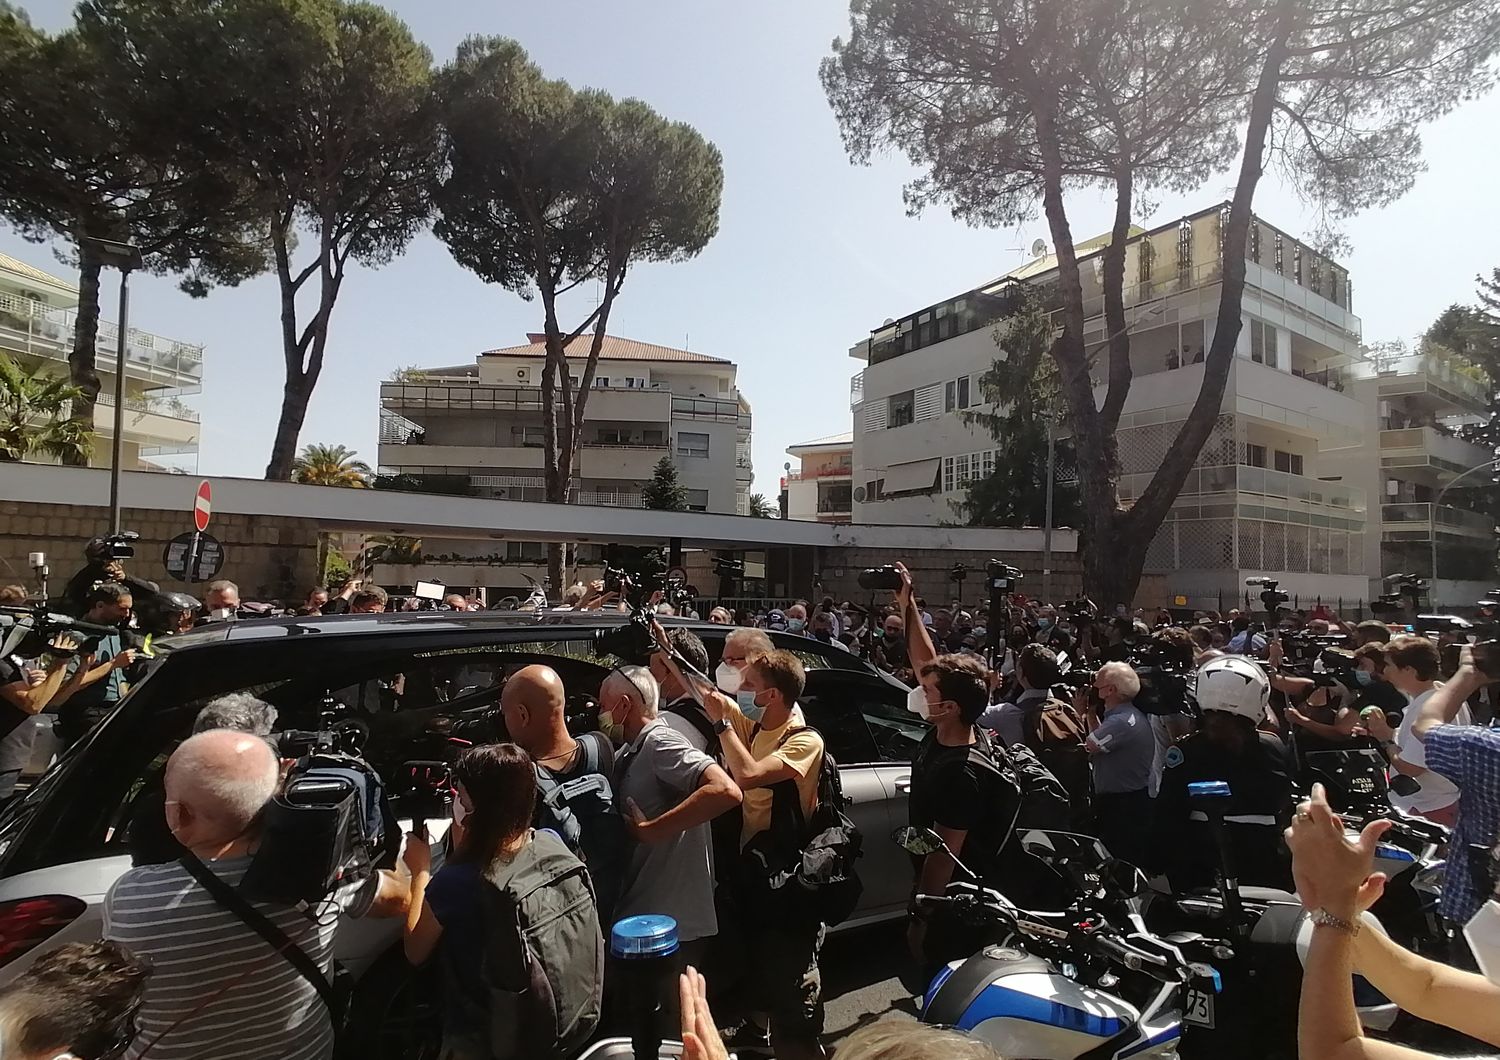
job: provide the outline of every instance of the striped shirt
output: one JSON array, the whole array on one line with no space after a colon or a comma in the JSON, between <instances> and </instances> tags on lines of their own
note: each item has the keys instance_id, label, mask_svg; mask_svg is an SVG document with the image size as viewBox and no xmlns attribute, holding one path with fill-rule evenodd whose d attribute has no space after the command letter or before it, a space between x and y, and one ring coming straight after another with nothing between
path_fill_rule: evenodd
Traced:
<instances>
[{"instance_id":1,"label":"striped shirt","mask_svg":"<svg viewBox=\"0 0 1500 1060\"><path fill-rule=\"evenodd\" d=\"M334 1035L327 1008L312 985L279 953L231 912L223 908L177 863L133 868L120 877L107 894L103 908L104 936L149 959L154 968L137 1021L139 1033L125 1055L130 1060L319 1060L332 1056ZM378 875L350 886L314 910L303 911L287 906L258 901L251 903L300 946L327 975L341 912L358 917L368 910L378 889ZM227 884L237 886L251 863L249 856L205 863Z\"/></svg>"}]
</instances>

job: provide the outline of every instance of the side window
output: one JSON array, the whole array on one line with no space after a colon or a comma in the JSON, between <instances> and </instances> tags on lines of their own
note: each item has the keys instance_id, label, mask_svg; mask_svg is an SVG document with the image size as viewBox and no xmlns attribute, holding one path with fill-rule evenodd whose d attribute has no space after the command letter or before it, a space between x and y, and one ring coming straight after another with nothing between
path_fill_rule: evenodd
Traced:
<instances>
[{"instance_id":1,"label":"side window","mask_svg":"<svg viewBox=\"0 0 1500 1060\"><path fill-rule=\"evenodd\" d=\"M874 684L862 676L834 671L822 671L810 676L802 704L809 723L824 733L830 750L841 765L912 761L929 728L928 724L905 709L904 697L899 689Z\"/></svg>"},{"instance_id":2,"label":"side window","mask_svg":"<svg viewBox=\"0 0 1500 1060\"><path fill-rule=\"evenodd\" d=\"M836 693L805 696L800 704L808 723L822 733L828 750L840 766L873 763L882 760L873 736L861 712L848 709L849 703Z\"/></svg>"}]
</instances>

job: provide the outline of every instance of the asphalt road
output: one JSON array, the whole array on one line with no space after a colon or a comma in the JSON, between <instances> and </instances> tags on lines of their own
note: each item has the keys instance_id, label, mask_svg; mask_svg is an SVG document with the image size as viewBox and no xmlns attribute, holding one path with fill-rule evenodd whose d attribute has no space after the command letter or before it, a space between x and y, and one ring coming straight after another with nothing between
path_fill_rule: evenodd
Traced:
<instances>
[{"instance_id":1,"label":"asphalt road","mask_svg":"<svg viewBox=\"0 0 1500 1060\"><path fill-rule=\"evenodd\" d=\"M820 965L823 977L825 1008L825 1043L832 1045L849 1033L875 1020L885 1018L915 1019L918 1014L918 1002L898 978L910 963L904 936L904 920L832 935L825 944Z\"/></svg>"}]
</instances>

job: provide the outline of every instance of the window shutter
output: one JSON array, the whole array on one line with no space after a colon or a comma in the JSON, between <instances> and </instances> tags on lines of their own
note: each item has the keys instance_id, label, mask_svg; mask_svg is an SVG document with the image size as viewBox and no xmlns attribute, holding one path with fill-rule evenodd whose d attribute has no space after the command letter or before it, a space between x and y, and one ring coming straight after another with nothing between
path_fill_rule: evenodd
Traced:
<instances>
[{"instance_id":1,"label":"window shutter","mask_svg":"<svg viewBox=\"0 0 1500 1060\"><path fill-rule=\"evenodd\" d=\"M885 429L887 425L887 403L885 399L865 402L863 413L863 425L866 432L881 430Z\"/></svg>"},{"instance_id":2,"label":"window shutter","mask_svg":"<svg viewBox=\"0 0 1500 1060\"><path fill-rule=\"evenodd\" d=\"M932 384L917 391L915 395L915 420L919 421L934 419L941 415L943 410L943 384Z\"/></svg>"}]
</instances>

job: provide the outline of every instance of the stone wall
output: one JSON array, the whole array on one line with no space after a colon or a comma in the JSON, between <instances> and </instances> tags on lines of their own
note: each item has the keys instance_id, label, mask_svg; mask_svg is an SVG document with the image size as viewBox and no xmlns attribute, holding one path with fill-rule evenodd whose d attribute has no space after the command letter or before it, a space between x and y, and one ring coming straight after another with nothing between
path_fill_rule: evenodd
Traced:
<instances>
[{"instance_id":1,"label":"stone wall","mask_svg":"<svg viewBox=\"0 0 1500 1060\"><path fill-rule=\"evenodd\" d=\"M857 578L862 569L901 560L911 570L918 593L932 606L957 599L971 607L988 598L984 572L986 562L994 558L1023 572L1016 591L1034 599L1042 595L1042 554L1032 552L980 552L935 550L918 550L904 556L893 556L887 551L856 548L825 550L823 574L824 591L839 599L866 600L869 594L858 587ZM1052 559L1051 596L1056 601L1076 598L1082 591L1080 556L1054 552ZM959 562L968 569L967 578L960 584L950 580L950 573Z\"/></svg>"},{"instance_id":2,"label":"stone wall","mask_svg":"<svg viewBox=\"0 0 1500 1060\"><path fill-rule=\"evenodd\" d=\"M226 559L218 576L236 582L244 600L301 600L316 578L318 547L317 524L311 520L275 516L215 515L207 532L223 544ZM50 591L56 595L83 562L83 549L89 539L108 533L109 510L97 506L0 501L0 584L22 583L34 591L37 587L27 560L30 552L42 551L48 555L51 576ZM168 578L163 563L164 547L174 536L192 530L190 513L128 508L123 509L123 526L140 534L135 558L125 564L132 575L158 582L164 590L183 591L201 598L203 587Z\"/></svg>"}]
</instances>

